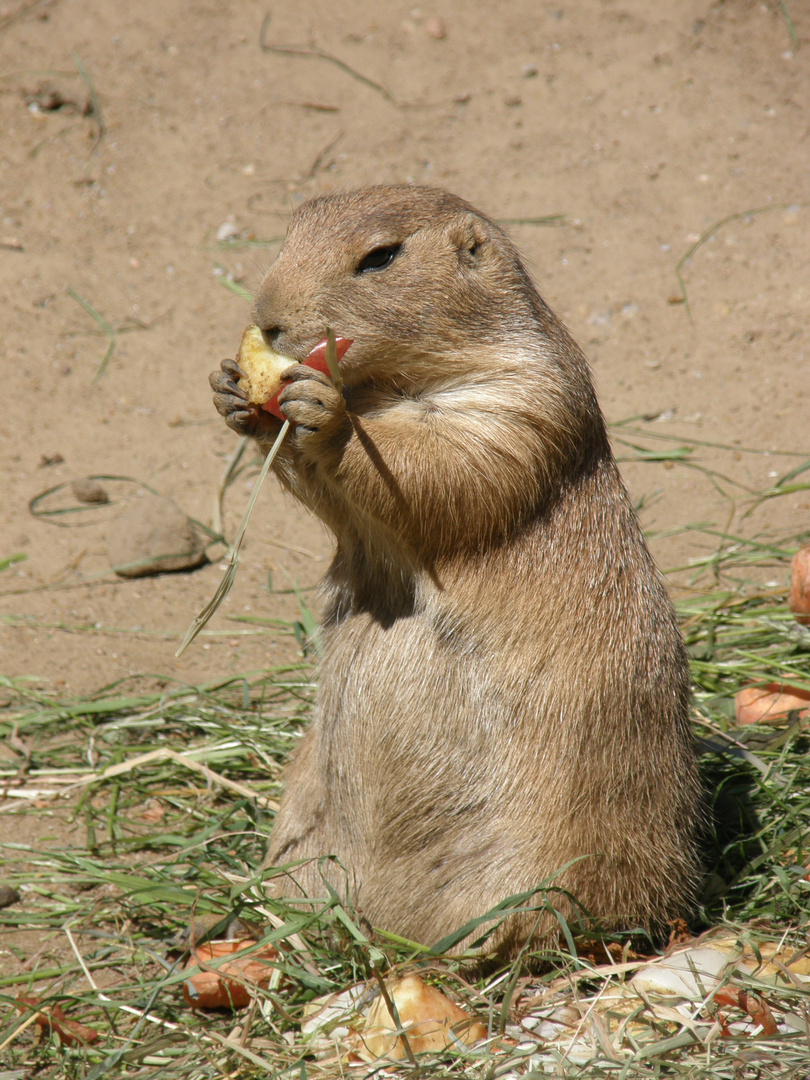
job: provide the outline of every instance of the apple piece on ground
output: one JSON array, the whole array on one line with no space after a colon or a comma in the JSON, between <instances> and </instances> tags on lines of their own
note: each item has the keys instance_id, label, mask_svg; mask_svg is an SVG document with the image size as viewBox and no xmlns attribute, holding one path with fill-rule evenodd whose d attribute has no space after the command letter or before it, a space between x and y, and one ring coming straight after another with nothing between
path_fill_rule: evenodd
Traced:
<instances>
[{"instance_id":1,"label":"apple piece on ground","mask_svg":"<svg viewBox=\"0 0 810 1080\"><path fill-rule=\"evenodd\" d=\"M791 566L791 582L788 603L798 622L804 625L810 625L810 545L804 545L794 555Z\"/></svg>"},{"instance_id":2,"label":"apple piece on ground","mask_svg":"<svg viewBox=\"0 0 810 1080\"><path fill-rule=\"evenodd\" d=\"M810 693L800 688L772 683L762 685L745 687L735 694L735 708L737 724L742 725L767 722L785 717L790 712L796 710L802 715L810 714Z\"/></svg>"},{"instance_id":3,"label":"apple piece on ground","mask_svg":"<svg viewBox=\"0 0 810 1080\"><path fill-rule=\"evenodd\" d=\"M412 974L389 984L387 988L412 1053L440 1052L457 1041L469 1045L487 1037L487 1027L446 997L440 990L426 983L417 975ZM387 1003L382 995L372 1004L367 1015L360 1054L366 1062L378 1060L401 1061L407 1054L396 1018L389 1012Z\"/></svg>"},{"instance_id":4,"label":"apple piece on ground","mask_svg":"<svg viewBox=\"0 0 810 1080\"><path fill-rule=\"evenodd\" d=\"M234 956L233 960L222 963L215 969L202 970L186 979L183 985L183 994L187 1004L196 1009L237 1009L249 1004L257 988L267 987L274 970L273 963L278 957L278 950L273 946L266 946L256 951L254 940L228 941L217 940L203 944L193 949L186 966L193 967L198 961L207 964L225 956ZM253 950L248 956L239 956L241 952L247 949Z\"/></svg>"}]
</instances>

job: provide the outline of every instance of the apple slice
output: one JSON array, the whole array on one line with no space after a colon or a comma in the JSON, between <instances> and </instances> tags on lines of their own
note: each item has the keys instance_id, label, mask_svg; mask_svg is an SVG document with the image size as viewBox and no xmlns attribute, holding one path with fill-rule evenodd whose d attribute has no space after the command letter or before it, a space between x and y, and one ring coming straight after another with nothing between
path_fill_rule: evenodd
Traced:
<instances>
[{"instance_id":1,"label":"apple slice","mask_svg":"<svg viewBox=\"0 0 810 1080\"><path fill-rule=\"evenodd\" d=\"M285 419L278 403L278 397L283 387L284 373L299 361L285 355L277 353L269 346L260 328L254 324L247 327L243 334L236 360L246 375L239 380L239 386L248 394L248 401L259 406L278 418ZM326 358L327 339L323 339L310 352L304 361L305 364L328 375L329 370ZM337 358L339 362L352 343L351 339L336 337Z\"/></svg>"},{"instance_id":2,"label":"apple slice","mask_svg":"<svg viewBox=\"0 0 810 1080\"><path fill-rule=\"evenodd\" d=\"M293 359L275 352L268 344L260 328L253 323L245 329L236 358L237 362L245 374L239 381L240 388L246 392L250 403L262 406L279 392L283 372L298 362Z\"/></svg>"}]
</instances>

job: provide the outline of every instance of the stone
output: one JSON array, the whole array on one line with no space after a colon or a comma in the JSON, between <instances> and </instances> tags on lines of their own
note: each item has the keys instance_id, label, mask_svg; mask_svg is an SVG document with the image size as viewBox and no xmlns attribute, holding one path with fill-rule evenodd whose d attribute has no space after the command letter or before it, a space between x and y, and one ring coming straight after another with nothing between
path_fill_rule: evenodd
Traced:
<instances>
[{"instance_id":1,"label":"stone","mask_svg":"<svg viewBox=\"0 0 810 1080\"><path fill-rule=\"evenodd\" d=\"M110 501L107 491L97 480L87 477L77 479L72 482L71 487L72 492L75 498L79 501L86 504L106 504Z\"/></svg>"},{"instance_id":2,"label":"stone","mask_svg":"<svg viewBox=\"0 0 810 1080\"><path fill-rule=\"evenodd\" d=\"M6 885L0 885L0 908L10 906L19 902L21 898L19 893L14 887Z\"/></svg>"},{"instance_id":3,"label":"stone","mask_svg":"<svg viewBox=\"0 0 810 1080\"><path fill-rule=\"evenodd\" d=\"M133 578L167 572L193 569L206 561L205 542L191 521L175 503L167 497L149 494L132 501L126 510L112 525L108 539L108 556L112 567L120 577Z\"/></svg>"}]
</instances>

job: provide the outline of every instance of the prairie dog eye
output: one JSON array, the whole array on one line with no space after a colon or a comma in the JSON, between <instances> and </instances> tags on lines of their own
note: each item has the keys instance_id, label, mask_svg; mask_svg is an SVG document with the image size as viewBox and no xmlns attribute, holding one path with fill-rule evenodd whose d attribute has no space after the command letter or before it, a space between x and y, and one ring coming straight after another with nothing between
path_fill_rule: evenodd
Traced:
<instances>
[{"instance_id":1,"label":"prairie dog eye","mask_svg":"<svg viewBox=\"0 0 810 1080\"><path fill-rule=\"evenodd\" d=\"M391 264L401 249L402 245L398 243L390 245L381 246L372 250L360 261L355 270L356 275L385 269Z\"/></svg>"}]
</instances>

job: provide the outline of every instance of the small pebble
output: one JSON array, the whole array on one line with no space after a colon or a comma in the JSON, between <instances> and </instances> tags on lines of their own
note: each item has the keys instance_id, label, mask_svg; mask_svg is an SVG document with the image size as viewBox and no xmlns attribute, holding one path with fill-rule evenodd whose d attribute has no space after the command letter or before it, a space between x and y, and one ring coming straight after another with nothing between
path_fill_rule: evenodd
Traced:
<instances>
[{"instance_id":1,"label":"small pebble","mask_svg":"<svg viewBox=\"0 0 810 1080\"><path fill-rule=\"evenodd\" d=\"M219 226L216 233L216 241L223 242L234 239L239 236L240 231L238 227L232 219L228 219Z\"/></svg>"},{"instance_id":2,"label":"small pebble","mask_svg":"<svg viewBox=\"0 0 810 1080\"><path fill-rule=\"evenodd\" d=\"M79 502L90 504L106 504L110 502L108 494L103 486L96 480L89 478L81 478L74 480L71 484L71 489L74 496Z\"/></svg>"},{"instance_id":3,"label":"small pebble","mask_svg":"<svg viewBox=\"0 0 810 1080\"><path fill-rule=\"evenodd\" d=\"M438 17L430 17L425 21L424 28L426 34L430 37L436 40L441 40L445 38L447 34L445 23Z\"/></svg>"},{"instance_id":4,"label":"small pebble","mask_svg":"<svg viewBox=\"0 0 810 1080\"><path fill-rule=\"evenodd\" d=\"M0 908L4 908L10 906L19 902L21 898L19 892L13 887L6 885L0 885Z\"/></svg>"}]
</instances>

